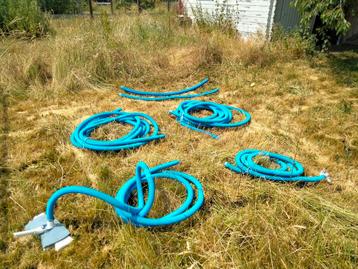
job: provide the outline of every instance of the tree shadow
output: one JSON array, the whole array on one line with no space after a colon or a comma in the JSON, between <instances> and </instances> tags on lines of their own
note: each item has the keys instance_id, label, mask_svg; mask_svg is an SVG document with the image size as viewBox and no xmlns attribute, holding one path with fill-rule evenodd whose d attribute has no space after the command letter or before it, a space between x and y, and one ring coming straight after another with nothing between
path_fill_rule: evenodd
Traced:
<instances>
[{"instance_id":1,"label":"tree shadow","mask_svg":"<svg viewBox=\"0 0 358 269\"><path fill-rule=\"evenodd\" d=\"M356 49L344 50L337 50L333 52L328 55L328 63L329 67L332 71L332 74L338 83L350 87L358 87L358 46Z\"/></svg>"},{"instance_id":2,"label":"tree shadow","mask_svg":"<svg viewBox=\"0 0 358 269\"><path fill-rule=\"evenodd\" d=\"M7 248L7 240L8 210L8 196L9 198L8 183L9 170L7 167L8 149L8 145L7 140L10 127L9 125L8 108L8 104L7 95L1 87L0 90L0 220L1 218L0 227L0 252L5 252Z\"/></svg>"}]
</instances>

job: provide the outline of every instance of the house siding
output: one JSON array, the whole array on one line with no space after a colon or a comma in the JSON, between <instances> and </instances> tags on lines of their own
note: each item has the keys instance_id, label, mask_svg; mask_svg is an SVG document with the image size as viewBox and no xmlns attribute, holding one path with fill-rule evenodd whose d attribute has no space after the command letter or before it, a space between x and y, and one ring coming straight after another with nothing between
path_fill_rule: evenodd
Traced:
<instances>
[{"instance_id":1,"label":"house siding","mask_svg":"<svg viewBox=\"0 0 358 269\"><path fill-rule=\"evenodd\" d=\"M282 26L284 30L289 31L294 29L298 27L300 19L300 16L298 12L295 8L291 6L293 1L294 0L277 0L276 8L275 12L274 23Z\"/></svg>"},{"instance_id":2,"label":"house siding","mask_svg":"<svg viewBox=\"0 0 358 269\"><path fill-rule=\"evenodd\" d=\"M270 37L273 20L275 14L276 0L229 0L225 2L229 9L238 12L237 30L244 36L248 36L251 34L261 33L265 34L268 39ZM214 1L212 0L185 0L184 4L187 12L188 16L195 20L193 10L201 6L202 11L211 14L215 14L216 11L221 4L222 6L223 0Z\"/></svg>"}]
</instances>

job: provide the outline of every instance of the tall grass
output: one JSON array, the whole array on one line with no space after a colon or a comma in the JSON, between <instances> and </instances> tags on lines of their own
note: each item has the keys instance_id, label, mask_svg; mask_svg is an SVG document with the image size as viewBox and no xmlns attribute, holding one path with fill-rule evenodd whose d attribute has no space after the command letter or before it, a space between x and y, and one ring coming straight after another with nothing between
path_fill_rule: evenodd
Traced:
<instances>
[{"instance_id":1,"label":"tall grass","mask_svg":"<svg viewBox=\"0 0 358 269\"><path fill-rule=\"evenodd\" d=\"M37 37L43 36L47 34L50 30L49 21L46 15L39 8L37 0L0 0L0 31L4 34L14 34L18 36Z\"/></svg>"}]
</instances>

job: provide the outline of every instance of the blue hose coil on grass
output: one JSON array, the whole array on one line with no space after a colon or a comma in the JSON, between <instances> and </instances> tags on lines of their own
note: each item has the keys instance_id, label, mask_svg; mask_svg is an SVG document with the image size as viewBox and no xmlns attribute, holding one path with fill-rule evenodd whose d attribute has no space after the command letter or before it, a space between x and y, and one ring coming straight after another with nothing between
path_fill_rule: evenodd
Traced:
<instances>
[{"instance_id":1,"label":"blue hose coil on grass","mask_svg":"<svg viewBox=\"0 0 358 269\"><path fill-rule=\"evenodd\" d=\"M207 134L216 139L219 137L211 132L206 131L200 128L211 128L215 127L222 128L230 128L239 127L247 124L251 121L251 116L248 112L243 109L230 106L207 101L189 100L180 103L176 110L170 111L170 114L174 115L176 119L181 125L196 131L201 132ZM201 110L205 110L213 112L211 115L204 117L195 117L190 114ZM244 119L240 121L232 123L233 117L233 110L244 116Z\"/></svg>"},{"instance_id":2,"label":"blue hose coil on grass","mask_svg":"<svg viewBox=\"0 0 358 269\"><path fill-rule=\"evenodd\" d=\"M124 86L120 86L120 89L126 93L120 93L120 96L127 98L136 100L149 101L162 101L176 99L189 98L193 98L200 97L213 94L219 91L219 87L205 92L193 94L182 95L188 92L196 90L204 85L208 82L208 78L204 79L197 84L193 86L180 90L169 92L150 92L137 90Z\"/></svg>"},{"instance_id":3,"label":"blue hose coil on grass","mask_svg":"<svg viewBox=\"0 0 358 269\"><path fill-rule=\"evenodd\" d=\"M327 179L328 181L328 174L325 172L321 172L320 176L304 176L304 169L301 163L287 156L275 153L253 149L247 149L237 153L235 160L236 164L234 165L227 162L224 164L227 168L237 173L247 174L256 177L269 180L289 182L289 181L318 182ZM271 169L263 166L257 163L254 159L259 156L265 156L269 157L270 161L274 162L279 168Z\"/></svg>"},{"instance_id":4,"label":"blue hose coil on grass","mask_svg":"<svg viewBox=\"0 0 358 269\"><path fill-rule=\"evenodd\" d=\"M126 223L130 223L136 226L144 227L170 225L180 222L190 217L198 211L204 202L204 192L201 183L194 177L188 174L181 172L167 169L178 164L180 161L173 161L150 168L143 162L139 162L136 167L136 175L131 178L120 188L115 197L109 195L91 188L80 186L69 186L62 188L54 193L47 202L46 214L48 221L54 221L54 211L57 200L61 197L68 194L82 194L99 199L113 206L118 216ZM187 196L183 204L167 215L157 218L151 218L147 217L154 203L155 195L155 178L165 178L179 182L185 187ZM137 206L135 207L127 203L131 197L134 190L137 190ZM148 191L147 198L144 198L143 183L147 184Z\"/></svg>"},{"instance_id":5,"label":"blue hose coil on grass","mask_svg":"<svg viewBox=\"0 0 358 269\"><path fill-rule=\"evenodd\" d=\"M152 141L166 137L164 134L159 134L159 127L153 118L143 113L137 112L124 112L120 108L113 111L96 114L88 118L78 125L71 135L70 139L73 145L77 147L97 151L116 151L136 148L146 144L151 141ZM124 124L128 124L133 126L132 130L127 134L117 139L103 141L90 138L91 133L97 128L110 122L115 122Z\"/></svg>"}]
</instances>

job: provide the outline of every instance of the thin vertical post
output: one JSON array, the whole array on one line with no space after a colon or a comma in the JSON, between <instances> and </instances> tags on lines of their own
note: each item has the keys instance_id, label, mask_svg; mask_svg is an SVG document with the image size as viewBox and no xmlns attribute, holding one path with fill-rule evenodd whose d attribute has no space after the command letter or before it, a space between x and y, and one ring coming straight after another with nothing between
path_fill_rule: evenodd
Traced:
<instances>
[{"instance_id":1,"label":"thin vertical post","mask_svg":"<svg viewBox=\"0 0 358 269\"><path fill-rule=\"evenodd\" d=\"M170 10L170 0L167 0L167 7L169 13Z\"/></svg>"},{"instance_id":2,"label":"thin vertical post","mask_svg":"<svg viewBox=\"0 0 358 269\"><path fill-rule=\"evenodd\" d=\"M111 10L112 16L114 13L114 2L113 4L114 0L112 0L110 1L111 5Z\"/></svg>"},{"instance_id":3,"label":"thin vertical post","mask_svg":"<svg viewBox=\"0 0 358 269\"><path fill-rule=\"evenodd\" d=\"M93 11L92 0L88 0L89 3L90 15L93 20Z\"/></svg>"},{"instance_id":4,"label":"thin vertical post","mask_svg":"<svg viewBox=\"0 0 358 269\"><path fill-rule=\"evenodd\" d=\"M138 12L139 13L143 12L142 11L141 5L141 1L139 0L137 0Z\"/></svg>"},{"instance_id":5,"label":"thin vertical post","mask_svg":"<svg viewBox=\"0 0 358 269\"><path fill-rule=\"evenodd\" d=\"M76 5L74 14L75 13L76 14L80 14L81 12L81 7L80 0L76 0Z\"/></svg>"}]
</instances>

